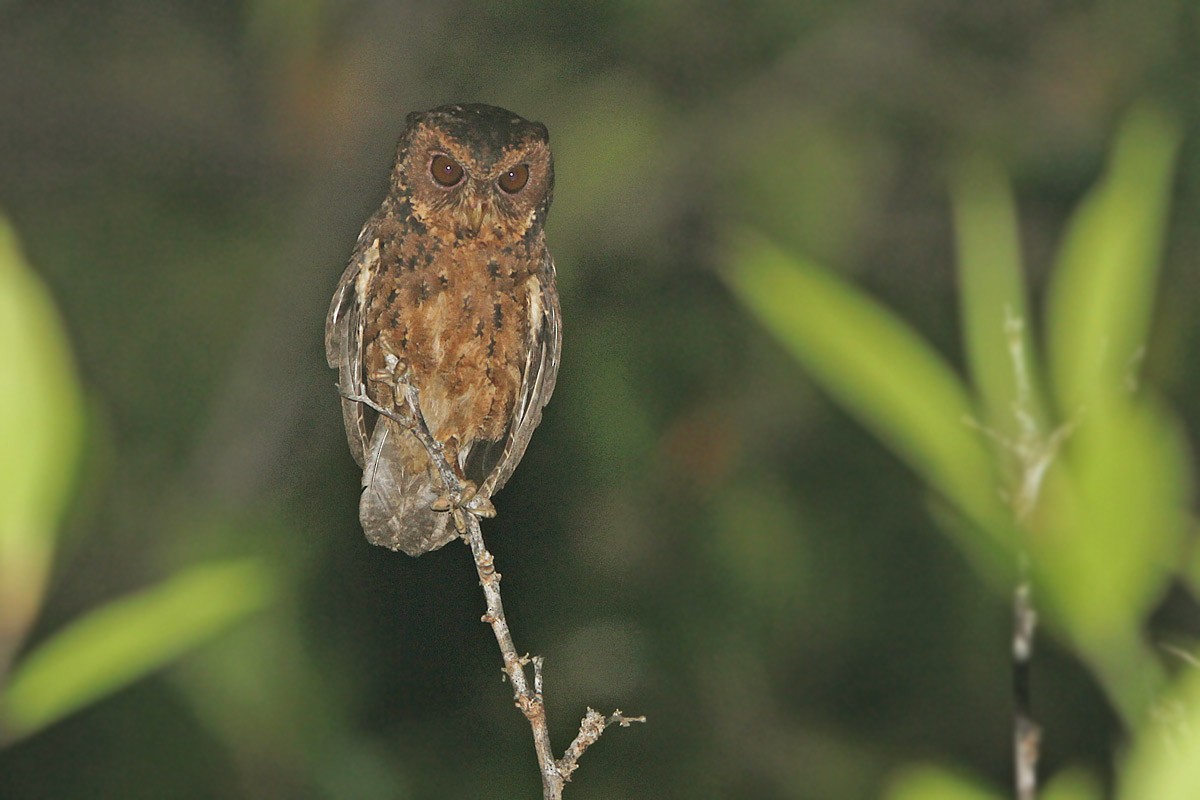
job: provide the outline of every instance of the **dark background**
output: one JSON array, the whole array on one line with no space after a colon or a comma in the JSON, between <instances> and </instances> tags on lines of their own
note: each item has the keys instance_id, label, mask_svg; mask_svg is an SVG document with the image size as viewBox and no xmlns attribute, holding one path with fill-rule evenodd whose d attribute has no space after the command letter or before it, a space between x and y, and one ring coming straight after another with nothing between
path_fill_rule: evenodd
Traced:
<instances>
[{"instance_id":1,"label":"dark background","mask_svg":"<svg viewBox=\"0 0 1200 800\"><path fill-rule=\"evenodd\" d=\"M978 149L998 157L1014 178L1035 300L1066 217L1099 172L1116 122L1135 101L1152 98L1187 129L1147 375L1193 431L1200 420L1196 259L1200 166L1200 17L1192 3L968 2L935 1L415 4L333 0L205 2L0 2L0 203L65 317L89 400L88 451L35 644L88 609L206 558L258 554L280 570L278 603L170 668L0 753L2 798L416 798L536 796L538 783L527 724L512 706L469 556L458 543L416 560L368 546L355 519L358 476L347 450L321 341L327 303L363 221L379 202L405 113L451 101L493 102L549 126L559 186L547 229L562 294L565 344L557 392L486 533L498 563L518 648L545 655L551 733L561 752L587 705L648 715L648 725L611 731L584 758L568 798L867 798L880 796L894 771L916 760L952 764L999 787L1009 779L1008 598L990 591L935 526L920 481L825 398L732 297L719 277L719 236L727 224L747 224L837 269L906 318L955 363L961 363L946 166L956 152ZM1035 702L1046 729L1045 772L1081 765L1106 779L1121 733L1094 682L1068 651L1044 641L1035 670Z\"/></svg>"}]
</instances>

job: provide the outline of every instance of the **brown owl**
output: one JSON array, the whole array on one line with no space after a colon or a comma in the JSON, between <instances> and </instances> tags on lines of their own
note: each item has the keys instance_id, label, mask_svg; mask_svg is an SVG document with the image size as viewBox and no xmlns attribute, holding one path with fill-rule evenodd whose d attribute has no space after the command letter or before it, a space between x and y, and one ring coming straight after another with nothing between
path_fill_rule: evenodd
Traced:
<instances>
[{"instance_id":1,"label":"brown owl","mask_svg":"<svg viewBox=\"0 0 1200 800\"><path fill-rule=\"evenodd\" d=\"M559 362L561 338L554 266L545 242L544 225L552 198L553 164L546 127L491 105L448 105L409 115L383 204L366 223L334 295L325 327L328 364L338 370L344 421L351 453L363 470L360 520L369 541L416 556L440 547L457 535L446 487L420 441L404 423L407 412L402 386L409 383L418 390L421 415L472 499L470 508L480 515L492 514L491 495L506 483L521 458L554 387Z\"/></svg>"}]
</instances>

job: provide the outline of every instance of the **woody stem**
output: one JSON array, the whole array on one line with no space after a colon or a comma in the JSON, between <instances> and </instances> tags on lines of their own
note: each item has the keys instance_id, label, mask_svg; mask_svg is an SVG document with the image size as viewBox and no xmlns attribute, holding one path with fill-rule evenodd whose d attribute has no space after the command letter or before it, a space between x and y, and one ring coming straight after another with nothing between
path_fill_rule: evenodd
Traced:
<instances>
[{"instance_id":1,"label":"woody stem","mask_svg":"<svg viewBox=\"0 0 1200 800\"><path fill-rule=\"evenodd\" d=\"M544 800L561 800L564 780L553 754L542 693L541 658L534 656L534 689L529 687L523 667L532 659L519 656L506 620L500 589L501 574L495 569L493 557L485 546L478 517L468 511L465 516L465 530L462 535L471 550L485 598L487 610L482 619L491 626L501 652L505 673L514 690L514 703L530 723L542 781ZM460 497L463 485L446 460L443 447L431 434L420 410L418 389L410 384L404 384L406 402L413 419L411 430L425 448L442 477L448 497Z\"/></svg>"}]
</instances>

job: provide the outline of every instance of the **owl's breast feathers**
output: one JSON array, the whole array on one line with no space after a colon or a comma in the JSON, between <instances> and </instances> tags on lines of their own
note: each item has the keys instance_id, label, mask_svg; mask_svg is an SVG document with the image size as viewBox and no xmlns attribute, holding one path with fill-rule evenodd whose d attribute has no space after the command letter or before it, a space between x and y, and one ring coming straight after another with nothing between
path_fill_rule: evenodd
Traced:
<instances>
[{"instance_id":1,"label":"owl's breast feathers","mask_svg":"<svg viewBox=\"0 0 1200 800\"><path fill-rule=\"evenodd\" d=\"M410 371L411 379L420 391L422 412L434 436L449 446L452 454L479 441L500 441L512 417L529 348L529 280L537 280L535 255L516 248L483 248L469 242L446 244L435 239L388 230L397 223L386 219L378 232L381 245L378 270L366 300L364 340L364 373L385 370L385 355L394 354ZM397 402L386 383L368 381L368 394L386 407Z\"/></svg>"},{"instance_id":2,"label":"owl's breast feathers","mask_svg":"<svg viewBox=\"0 0 1200 800\"><path fill-rule=\"evenodd\" d=\"M405 410L386 381L371 377L386 372L391 354L419 390L422 415L461 476L477 483L481 494L488 496L503 486L522 457L555 383L562 342L553 264L540 236L514 246L482 247L429 237L385 208L365 225L355 252L335 294L327 322L326 341L329 364L339 370L339 385L347 398L367 394L377 405ZM431 505L445 490L422 445L396 422L367 413L361 403L343 399L346 430L352 453L364 470L359 516L370 542L416 555L438 548L455 536L448 514L431 511Z\"/></svg>"}]
</instances>

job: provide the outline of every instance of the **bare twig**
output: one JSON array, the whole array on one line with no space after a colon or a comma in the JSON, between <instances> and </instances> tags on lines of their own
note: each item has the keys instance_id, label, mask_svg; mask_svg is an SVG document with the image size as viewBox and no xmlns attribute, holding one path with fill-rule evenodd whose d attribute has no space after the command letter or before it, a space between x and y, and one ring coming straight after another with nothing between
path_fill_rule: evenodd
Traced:
<instances>
[{"instance_id":1,"label":"bare twig","mask_svg":"<svg viewBox=\"0 0 1200 800\"><path fill-rule=\"evenodd\" d=\"M1160 648L1182 660L1185 664L1193 668L1200 669L1200 658L1187 650L1181 647L1166 643L1160 643Z\"/></svg>"},{"instance_id":2,"label":"bare twig","mask_svg":"<svg viewBox=\"0 0 1200 800\"><path fill-rule=\"evenodd\" d=\"M485 547L478 517L469 513L466 517L465 541L470 546L486 601L487 611L481 620L490 624L501 651L505 672L513 688L515 704L529 721L543 785L544 798L548 800L561 798L565 779L558 770L550 741L543 696L540 690L542 682L541 658L534 659L518 655L505 617L500 591L500 573L495 570L493 557ZM524 666L532 661L534 665L534 689L528 687Z\"/></svg>"},{"instance_id":3,"label":"bare twig","mask_svg":"<svg viewBox=\"0 0 1200 800\"><path fill-rule=\"evenodd\" d=\"M1018 579L1013 598L1013 639L1012 643L1014 710L1013 751L1016 800L1036 800L1038 789L1037 765L1040 754L1041 729L1033 719L1031 689L1031 670L1037 620L1027 556L1022 551L1018 556ZM1013 412L1018 424L1018 436L1012 451L1021 467L1018 487L1012 498L1014 516L1019 527L1025 525L1037 502L1045 475L1066 435L1065 430L1056 431L1047 441L1042 438L1033 405L1030 375L1024 348L1024 322L1005 307L1005 332L1016 385Z\"/></svg>"},{"instance_id":4,"label":"bare twig","mask_svg":"<svg viewBox=\"0 0 1200 800\"><path fill-rule=\"evenodd\" d=\"M1017 429L1016 435L1011 437L970 419L966 422L994 441L1015 459L1018 473L1013 488L1006 492L1018 528L1025 532L1038 502L1048 470L1076 424L1072 420L1046 434L1039 423L1033 392L1030 369L1026 359L1024 321L1006 307L1004 327L1015 386L1012 409ZM1038 792L1037 765L1040 753L1041 732L1032 715L1031 672L1037 622L1028 557L1023 551L1018 551L1018 584L1014 587L1012 652L1014 705L1013 753L1014 775L1017 800L1035 800Z\"/></svg>"},{"instance_id":5,"label":"bare twig","mask_svg":"<svg viewBox=\"0 0 1200 800\"><path fill-rule=\"evenodd\" d=\"M543 800L561 800L565 783L569 781L583 752L598 740L608 726L614 724L626 727L633 722L645 722L645 717L626 717L618 710L606 718L589 707L578 732L561 760L555 760L549 736L543 693L542 656L518 655L505 616L500 590L501 574L496 570L493 557L485 546L480 525L479 508L474 497L464 496L464 484L447 462L442 444L433 437L420 410L418 388L405 379L396 380L396 390L402 390L410 416L405 416L381 407L364 397L349 398L363 403L410 429L426 449L442 479L455 523L464 542L470 547L486 602L486 611L481 620L491 626L501 652L504 672L513 688L515 705L530 722L543 788ZM533 665L533 686L529 686L525 670L527 664Z\"/></svg>"},{"instance_id":6,"label":"bare twig","mask_svg":"<svg viewBox=\"0 0 1200 800\"><path fill-rule=\"evenodd\" d=\"M1016 800L1036 800L1038 787L1037 768L1040 752L1041 731L1032 715L1031 673L1037 618L1032 597L1032 583L1026 554L1018 553L1018 581L1013 598L1013 639L1012 643L1014 710L1013 751ZM1043 444L1033 407L1030 375L1024 349L1024 322L1005 307L1005 332L1016 385L1013 411L1018 423L1019 433L1013 453L1017 457L1021 473L1017 490L1012 498L1014 513L1018 525L1024 524L1035 507L1046 472L1066 434L1054 434L1047 446Z\"/></svg>"},{"instance_id":7,"label":"bare twig","mask_svg":"<svg viewBox=\"0 0 1200 800\"><path fill-rule=\"evenodd\" d=\"M1017 800L1034 800L1037 796L1037 765L1040 751L1041 729L1033 719L1031 695L1031 668L1037 617L1032 598L1032 586L1025 557L1021 555L1020 559L1018 584L1014 592L1012 657L1013 661L1014 720L1014 771Z\"/></svg>"},{"instance_id":8,"label":"bare twig","mask_svg":"<svg viewBox=\"0 0 1200 800\"><path fill-rule=\"evenodd\" d=\"M615 724L626 727L635 722L645 722L645 716L625 717L618 708L613 714L606 717L593 709L588 708L577 735L565 752L563 758L556 763L557 768L564 781L568 780L576 768L578 759L589 746L597 741L608 726Z\"/></svg>"}]
</instances>

